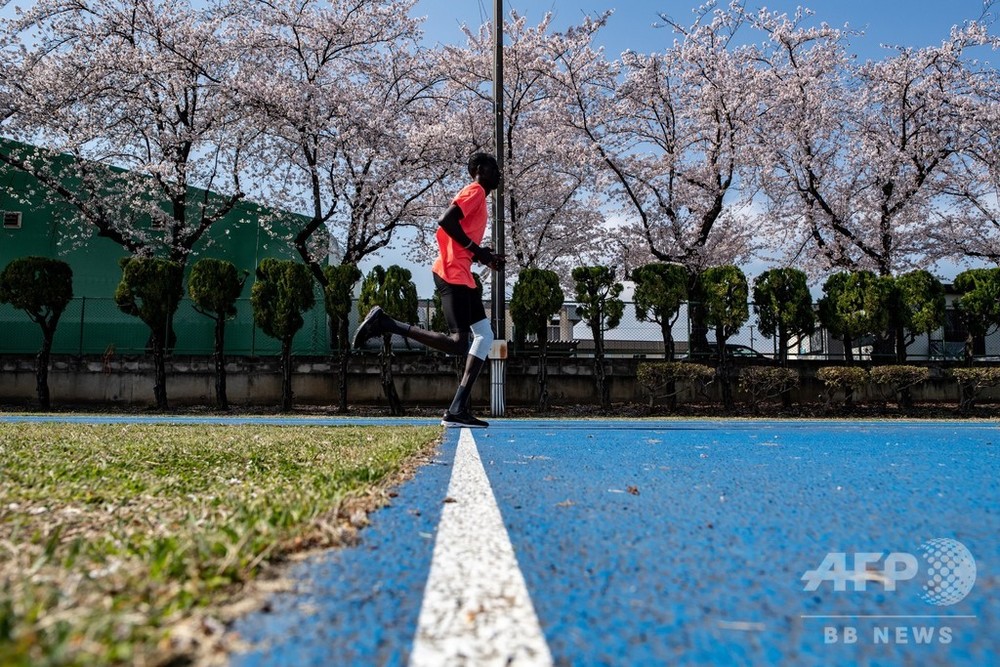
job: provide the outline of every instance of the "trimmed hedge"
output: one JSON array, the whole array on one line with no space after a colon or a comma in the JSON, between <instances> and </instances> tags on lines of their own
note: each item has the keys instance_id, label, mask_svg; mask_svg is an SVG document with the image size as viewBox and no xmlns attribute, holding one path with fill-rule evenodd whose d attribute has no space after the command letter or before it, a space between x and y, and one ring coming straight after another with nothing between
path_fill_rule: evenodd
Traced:
<instances>
[{"instance_id":1,"label":"trimmed hedge","mask_svg":"<svg viewBox=\"0 0 1000 667\"><path fill-rule=\"evenodd\" d=\"M680 390L677 386L679 382L685 382L689 385L695 387L702 393L707 385L714 381L717 371L712 367L704 364L687 362L645 362L638 365L637 372L637 380L649 396L649 408L653 407L657 399L671 399L671 407Z\"/></svg>"},{"instance_id":2,"label":"trimmed hedge","mask_svg":"<svg viewBox=\"0 0 1000 667\"><path fill-rule=\"evenodd\" d=\"M913 401L909 389L926 381L930 378L930 370L925 367L921 367L905 365L885 365L873 367L869 373L872 382L879 386L879 391L885 400L891 397L895 399L901 407L908 408L913 407ZM888 387L889 396L883 391L882 386Z\"/></svg>"},{"instance_id":3,"label":"trimmed hedge","mask_svg":"<svg viewBox=\"0 0 1000 667\"><path fill-rule=\"evenodd\" d=\"M869 374L865 369L851 366L837 366L835 367L823 367L818 370L816 376L827 388L827 398L825 403L827 410L831 406L835 399L837 392L843 392L845 404L849 405L853 403L853 394L865 386L869 380Z\"/></svg>"},{"instance_id":4,"label":"trimmed hedge","mask_svg":"<svg viewBox=\"0 0 1000 667\"><path fill-rule=\"evenodd\" d=\"M746 367L740 372L739 386L748 396L749 407L756 412L761 402L778 398L785 392L799 386L799 372L793 369L774 367L755 367Z\"/></svg>"},{"instance_id":5,"label":"trimmed hedge","mask_svg":"<svg viewBox=\"0 0 1000 667\"><path fill-rule=\"evenodd\" d=\"M960 393L959 411L963 413L969 412L974 406L975 402L983 389L1000 385L1000 368L962 368L953 370L949 373L959 383Z\"/></svg>"},{"instance_id":6,"label":"trimmed hedge","mask_svg":"<svg viewBox=\"0 0 1000 667\"><path fill-rule=\"evenodd\" d=\"M828 411L835 405L852 406L855 395L866 389L876 392L875 401L881 396L883 406L893 400L904 410L914 407L910 389L931 379L931 369L926 367L903 365L883 365L868 369L857 366L832 366L817 368L816 379L824 385L823 408ZM659 400L667 399L668 410L676 409L677 397L690 388L712 401L706 387L718 378L719 369L709 365L685 361L681 362L643 362L637 366L637 381L648 397L648 406L651 410ZM757 413L761 406L780 397L788 403L789 392L801 386L799 370L769 366L751 366L741 369L738 380L747 408ZM960 390L959 410L963 413L969 412L984 389L1000 386L1000 367L965 368L948 371L948 375L956 380Z\"/></svg>"}]
</instances>

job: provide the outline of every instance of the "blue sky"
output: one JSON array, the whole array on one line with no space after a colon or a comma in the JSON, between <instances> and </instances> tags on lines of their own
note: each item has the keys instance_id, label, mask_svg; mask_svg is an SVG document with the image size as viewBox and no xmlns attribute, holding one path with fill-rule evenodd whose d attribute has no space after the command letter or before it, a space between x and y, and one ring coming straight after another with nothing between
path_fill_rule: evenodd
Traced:
<instances>
[{"instance_id":1,"label":"blue sky","mask_svg":"<svg viewBox=\"0 0 1000 667\"><path fill-rule=\"evenodd\" d=\"M746 5L751 8L765 6L771 9L791 13L801 4L815 11L814 20L840 27L846 24L867 34L854 39L855 53L864 59L880 57L880 43L919 47L939 43L948 36L951 26L979 17L983 10L983 0L814 0L810 3L787 0L764 2L748 0ZM608 9L616 11L598 39L610 55L617 55L627 49L643 52L661 51L672 38L669 29L652 27L659 19L658 13L665 13L685 24L693 18L692 9L700 3L693 0L504 0L505 13L514 9L536 23L547 11L553 12L557 28L578 23L585 14L594 15ZM494 0L418 0L413 16L426 16L425 35L429 42L455 43L463 40L459 25L479 26L484 20L492 20Z\"/></svg>"}]
</instances>

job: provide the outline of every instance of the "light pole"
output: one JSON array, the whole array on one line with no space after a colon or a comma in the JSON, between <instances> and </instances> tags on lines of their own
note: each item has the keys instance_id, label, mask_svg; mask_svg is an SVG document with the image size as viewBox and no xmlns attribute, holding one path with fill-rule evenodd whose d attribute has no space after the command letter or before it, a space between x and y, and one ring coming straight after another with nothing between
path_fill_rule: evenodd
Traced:
<instances>
[{"instance_id":1,"label":"light pole","mask_svg":"<svg viewBox=\"0 0 1000 667\"><path fill-rule=\"evenodd\" d=\"M494 11L494 75L493 82L495 141L495 154L501 176L499 184L494 194L493 231L493 243L495 252L500 255L505 255L504 192L504 121L503 96L503 0L495 0ZM491 412L493 416L503 416L505 409L505 388L504 383L506 352L505 274L502 268L492 271L492 302L493 324L497 339L492 350L491 387Z\"/></svg>"}]
</instances>

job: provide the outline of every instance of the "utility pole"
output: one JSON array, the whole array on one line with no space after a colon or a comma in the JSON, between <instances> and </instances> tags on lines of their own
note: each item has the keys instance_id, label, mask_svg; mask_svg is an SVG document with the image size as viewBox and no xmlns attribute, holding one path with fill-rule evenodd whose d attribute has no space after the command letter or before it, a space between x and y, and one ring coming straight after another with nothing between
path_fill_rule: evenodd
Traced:
<instances>
[{"instance_id":1,"label":"utility pole","mask_svg":"<svg viewBox=\"0 0 1000 667\"><path fill-rule=\"evenodd\" d=\"M504 122L503 79L503 0L495 0L494 31L494 74L493 85L495 136L495 154L501 175L500 183L494 194L493 241L495 253L505 255L505 244L504 163ZM493 315L496 335L498 339L506 339L505 288L505 274L502 269L492 272Z\"/></svg>"},{"instance_id":2,"label":"utility pole","mask_svg":"<svg viewBox=\"0 0 1000 667\"><path fill-rule=\"evenodd\" d=\"M494 13L494 74L493 83L495 138L495 154L501 177L498 187L494 194L493 224L492 228L494 251L500 255L505 255L504 153L503 50L503 0L495 0ZM491 354L491 415L503 416L505 412L505 369L507 353L506 332L505 269L500 268L492 272L492 303L493 325L496 337Z\"/></svg>"}]
</instances>

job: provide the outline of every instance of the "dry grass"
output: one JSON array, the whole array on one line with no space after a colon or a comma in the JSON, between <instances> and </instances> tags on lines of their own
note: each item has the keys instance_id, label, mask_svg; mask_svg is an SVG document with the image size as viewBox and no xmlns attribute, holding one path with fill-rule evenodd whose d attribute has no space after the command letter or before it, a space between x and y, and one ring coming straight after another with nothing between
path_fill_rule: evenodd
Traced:
<instances>
[{"instance_id":1,"label":"dry grass","mask_svg":"<svg viewBox=\"0 0 1000 667\"><path fill-rule=\"evenodd\" d=\"M195 650L189 631L193 623L210 633L222 631L212 623L212 610L230 603L266 566L300 550L349 542L354 527L363 522L365 506L356 500L407 466L440 436L437 428L320 427L0 424L0 665L182 664Z\"/></svg>"}]
</instances>

